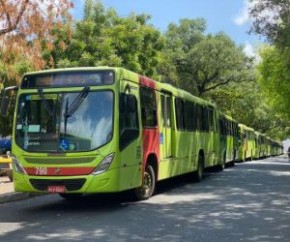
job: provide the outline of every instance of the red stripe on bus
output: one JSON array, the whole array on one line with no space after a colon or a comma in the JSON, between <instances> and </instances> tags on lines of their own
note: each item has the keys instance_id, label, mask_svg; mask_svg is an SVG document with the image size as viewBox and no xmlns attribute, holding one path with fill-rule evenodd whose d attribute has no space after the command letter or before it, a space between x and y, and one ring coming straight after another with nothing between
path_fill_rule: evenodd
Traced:
<instances>
[{"instance_id":1,"label":"red stripe on bus","mask_svg":"<svg viewBox=\"0 0 290 242\"><path fill-rule=\"evenodd\" d=\"M159 128L153 129L146 129L144 128L142 133L143 147L143 171L145 168L146 162L149 155L151 154L155 154L157 157L157 161L159 161L159 157L160 143L159 138L160 140L160 133L158 129Z\"/></svg>"},{"instance_id":2,"label":"red stripe on bus","mask_svg":"<svg viewBox=\"0 0 290 242\"><path fill-rule=\"evenodd\" d=\"M156 82L153 80L149 78L142 76L140 76L140 83L141 85L155 89L156 85Z\"/></svg>"},{"instance_id":3,"label":"red stripe on bus","mask_svg":"<svg viewBox=\"0 0 290 242\"><path fill-rule=\"evenodd\" d=\"M88 175L92 173L94 171L95 167L37 167L39 168L31 167L26 167L25 170L28 175L43 176L65 176L84 175Z\"/></svg>"}]
</instances>

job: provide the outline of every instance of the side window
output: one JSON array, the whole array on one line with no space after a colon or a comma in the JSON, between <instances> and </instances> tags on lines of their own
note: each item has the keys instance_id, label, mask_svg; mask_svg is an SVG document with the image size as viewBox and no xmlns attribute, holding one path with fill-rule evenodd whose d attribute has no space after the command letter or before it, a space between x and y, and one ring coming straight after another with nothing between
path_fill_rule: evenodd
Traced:
<instances>
[{"instance_id":1,"label":"side window","mask_svg":"<svg viewBox=\"0 0 290 242\"><path fill-rule=\"evenodd\" d=\"M161 102L162 116L162 125L165 126L166 126L166 103L164 95L161 95Z\"/></svg>"},{"instance_id":2,"label":"side window","mask_svg":"<svg viewBox=\"0 0 290 242\"><path fill-rule=\"evenodd\" d=\"M170 97L166 97L163 95L161 95L162 112L162 125L165 127L171 127L171 99Z\"/></svg>"},{"instance_id":3,"label":"side window","mask_svg":"<svg viewBox=\"0 0 290 242\"><path fill-rule=\"evenodd\" d=\"M176 125L178 130L185 130L184 113L184 104L182 99L177 98L176 100L175 98L175 104L176 120Z\"/></svg>"},{"instance_id":4,"label":"side window","mask_svg":"<svg viewBox=\"0 0 290 242\"><path fill-rule=\"evenodd\" d=\"M171 127L171 97L166 97L166 116L167 120L166 121L166 125L167 127Z\"/></svg>"},{"instance_id":5,"label":"side window","mask_svg":"<svg viewBox=\"0 0 290 242\"><path fill-rule=\"evenodd\" d=\"M147 87L142 87L140 90L141 105L141 109L142 121L143 127L147 127L152 128L157 126L157 117L156 104L156 100L155 93L153 89L145 88Z\"/></svg>"},{"instance_id":6,"label":"side window","mask_svg":"<svg viewBox=\"0 0 290 242\"><path fill-rule=\"evenodd\" d=\"M209 125L209 130L211 131L215 130L214 127L214 115L213 108L210 107L208 110L208 113L209 117L208 115L209 121L208 119Z\"/></svg>"},{"instance_id":7,"label":"side window","mask_svg":"<svg viewBox=\"0 0 290 242\"><path fill-rule=\"evenodd\" d=\"M202 131L202 125L203 121L202 116L202 106L201 106L198 104L196 104L195 107L195 119L194 117L196 124L196 126L198 131Z\"/></svg>"},{"instance_id":8,"label":"side window","mask_svg":"<svg viewBox=\"0 0 290 242\"><path fill-rule=\"evenodd\" d=\"M226 130L225 126L226 128L225 120L226 119L222 118L220 119L219 120L220 128L220 132L222 135L226 135Z\"/></svg>"},{"instance_id":9,"label":"side window","mask_svg":"<svg viewBox=\"0 0 290 242\"><path fill-rule=\"evenodd\" d=\"M126 94L122 93L120 96L120 104L119 111L120 109L119 118L119 122L120 128L119 126L120 134L120 150L122 150L139 136L138 115L137 100L135 96L130 94Z\"/></svg>"},{"instance_id":10,"label":"side window","mask_svg":"<svg viewBox=\"0 0 290 242\"><path fill-rule=\"evenodd\" d=\"M207 107L202 107L202 131L206 131L205 132L209 131L209 122L208 111Z\"/></svg>"},{"instance_id":11,"label":"side window","mask_svg":"<svg viewBox=\"0 0 290 242\"><path fill-rule=\"evenodd\" d=\"M194 108L194 104L188 101L187 100L184 104L185 114L184 113L185 117L185 125L186 129L190 131L194 131L195 130L194 117L194 112L193 114Z\"/></svg>"}]
</instances>

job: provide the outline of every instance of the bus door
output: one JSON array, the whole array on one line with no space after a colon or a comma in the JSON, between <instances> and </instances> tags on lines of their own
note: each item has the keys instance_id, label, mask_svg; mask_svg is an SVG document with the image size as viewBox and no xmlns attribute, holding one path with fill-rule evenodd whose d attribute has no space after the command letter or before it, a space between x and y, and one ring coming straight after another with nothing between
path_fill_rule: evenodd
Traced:
<instances>
[{"instance_id":1,"label":"bus door","mask_svg":"<svg viewBox=\"0 0 290 242\"><path fill-rule=\"evenodd\" d=\"M160 143L163 147L163 152L162 158L165 159L173 158L172 153L172 111L171 107L172 103L172 96L169 94L162 93L164 94L161 94L162 116L161 130L160 135Z\"/></svg>"}]
</instances>

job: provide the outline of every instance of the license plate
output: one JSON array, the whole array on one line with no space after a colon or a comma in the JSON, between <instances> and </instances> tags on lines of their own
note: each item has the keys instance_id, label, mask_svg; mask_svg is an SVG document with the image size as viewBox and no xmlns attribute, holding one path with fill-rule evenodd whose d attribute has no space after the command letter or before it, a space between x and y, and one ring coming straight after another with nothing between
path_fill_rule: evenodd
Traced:
<instances>
[{"instance_id":1,"label":"license plate","mask_svg":"<svg viewBox=\"0 0 290 242\"><path fill-rule=\"evenodd\" d=\"M65 190L65 186L48 186L48 192L51 193L64 193L66 189Z\"/></svg>"}]
</instances>

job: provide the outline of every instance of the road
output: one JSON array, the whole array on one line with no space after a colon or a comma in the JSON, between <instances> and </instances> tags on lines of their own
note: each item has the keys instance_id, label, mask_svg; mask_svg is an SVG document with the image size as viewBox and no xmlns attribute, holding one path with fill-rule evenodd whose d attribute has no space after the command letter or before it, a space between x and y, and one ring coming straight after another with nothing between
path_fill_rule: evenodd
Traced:
<instances>
[{"instance_id":1,"label":"road","mask_svg":"<svg viewBox=\"0 0 290 242\"><path fill-rule=\"evenodd\" d=\"M72 204L65 201L57 195L44 195L21 201L13 202L0 205L0 241L155 241L219 241L223 242L230 241L290 241L290 164L285 156L264 160L241 163L222 172L210 172L201 183L190 183L187 178L175 179L170 182L161 183L158 187L157 194L149 200L140 202L133 202L122 196L115 195L105 196L90 196L86 199Z\"/></svg>"}]
</instances>

